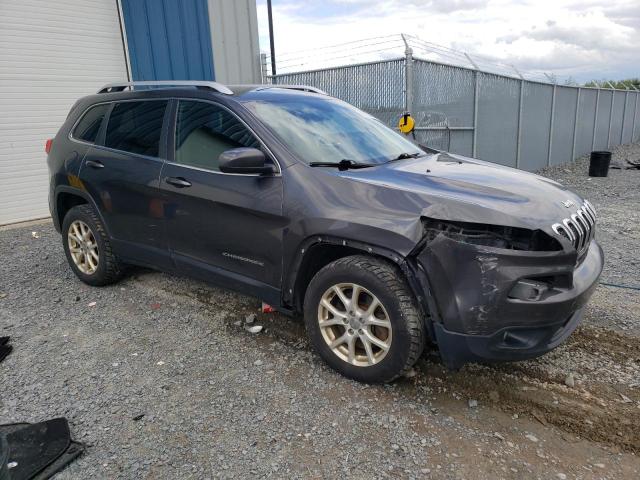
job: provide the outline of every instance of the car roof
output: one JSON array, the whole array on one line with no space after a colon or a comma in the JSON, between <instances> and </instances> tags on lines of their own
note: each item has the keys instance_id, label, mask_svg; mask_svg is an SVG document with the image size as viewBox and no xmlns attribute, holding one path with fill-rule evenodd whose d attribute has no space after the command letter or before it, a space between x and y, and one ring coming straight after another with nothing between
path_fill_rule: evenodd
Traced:
<instances>
[{"instance_id":1,"label":"car roof","mask_svg":"<svg viewBox=\"0 0 640 480\"><path fill-rule=\"evenodd\" d=\"M299 85L253 84L227 86L218 82L210 81L178 80L161 80L157 81L147 81L117 82L104 85L97 93L99 94L129 92L138 92L164 90L171 89L174 93L176 89L201 90L221 94L228 96L241 96L249 92L255 92L275 89L282 90L322 94L326 95L327 93L313 86Z\"/></svg>"},{"instance_id":2,"label":"car roof","mask_svg":"<svg viewBox=\"0 0 640 480\"><path fill-rule=\"evenodd\" d=\"M202 99L215 99L223 103L229 103L259 100L265 100L278 101L278 97L285 95L289 98L295 96L331 98L324 92L314 87L301 85L279 85L261 84L225 85L214 82L200 81L161 81L145 82L123 82L107 84L95 94L84 97L78 100L69 113L70 117L85 110L90 106L101 103L139 99L164 99L171 97Z\"/></svg>"}]
</instances>

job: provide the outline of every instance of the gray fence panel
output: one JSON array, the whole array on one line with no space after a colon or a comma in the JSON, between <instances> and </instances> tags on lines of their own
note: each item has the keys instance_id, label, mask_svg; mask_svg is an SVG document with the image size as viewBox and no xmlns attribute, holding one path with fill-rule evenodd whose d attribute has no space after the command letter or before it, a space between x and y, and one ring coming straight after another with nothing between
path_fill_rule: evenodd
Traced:
<instances>
[{"instance_id":1,"label":"gray fence panel","mask_svg":"<svg viewBox=\"0 0 640 480\"><path fill-rule=\"evenodd\" d=\"M397 59L311 71L277 75L272 81L281 84L304 84L317 87L370 113L394 129L407 106L416 121L416 128L411 136L417 141L441 149L487 160L532 171L541 169L549 163L553 165L568 163L594 149L608 149L611 145L640 141L640 92L563 86L554 86L550 84L525 81L510 77L424 60ZM411 74L411 83L407 86L404 77ZM411 87L411 95L407 95L405 87Z\"/></svg>"},{"instance_id":2,"label":"gray fence panel","mask_svg":"<svg viewBox=\"0 0 640 480\"><path fill-rule=\"evenodd\" d=\"M416 138L434 147L465 155L472 155L474 108L474 73L466 69L453 67L417 60L413 64L413 103L411 110L412 115L416 121ZM436 130L454 126L455 130ZM469 128L461 131L457 128Z\"/></svg>"},{"instance_id":3,"label":"gray fence panel","mask_svg":"<svg viewBox=\"0 0 640 480\"><path fill-rule=\"evenodd\" d=\"M435 64L417 60L414 64L413 116L416 121L416 126L443 126L447 125L455 127L473 127L473 102L474 76L472 71Z\"/></svg>"},{"instance_id":4,"label":"gray fence panel","mask_svg":"<svg viewBox=\"0 0 640 480\"><path fill-rule=\"evenodd\" d=\"M275 83L280 84L307 85L314 86L363 110L375 116L390 126L396 126L400 117L404 110L404 90L405 86L404 65L404 60L396 60L379 62L305 72L279 75L275 77Z\"/></svg>"},{"instance_id":5,"label":"gray fence panel","mask_svg":"<svg viewBox=\"0 0 640 480\"><path fill-rule=\"evenodd\" d=\"M625 99L624 118L622 131L621 135L622 143L623 144L631 143L633 141L632 134L633 119L635 104L635 94L632 92L626 92L625 95Z\"/></svg>"},{"instance_id":6,"label":"gray fence panel","mask_svg":"<svg viewBox=\"0 0 640 480\"><path fill-rule=\"evenodd\" d=\"M550 165L557 165L572 162L573 137L575 122L575 114L577 98L577 88L557 86L556 89L556 95L554 113L553 128L549 161Z\"/></svg>"},{"instance_id":7,"label":"gray fence panel","mask_svg":"<svg viewBox=\"0 0 640 480\"><path fill-rule=\"evenodd\" d=\"M597 89L581 89L580 96L580 103L578 113L579 122L576 132L576 141L575 158L584 155L590 152L592 148L592 142L595 117L595 113L597 94Z\"/></svg>"},{"instance_id":8,"label":"gray fence panel","mask_svg":"<svg viewBox=\"0 0 640 480\"><path fill-rule=\"evenodd\" d=\"M617 91L614 94L614 102L611 123L611 128L609 146L618 145L621 143L621 135L622 131L625 100L625 92Z\"/></svg>"},{"instance_id":9,"label":"gray fence panel","mask_svg":"<svg viewBox=\"0 0 640 480\"><path fill-rule=\"evenodd\" d=\"M517 128L519 113L519 100L520 82L517 80L490 74L478 72L479 85L478 100L477 151L477 157L481 159L515 167L517 152Z\"/></svg>"},{"instance_id":10,"label":"gray fence panel","mask_svg":"<svg viewBox=\"0 0 640 480\"><path fill-rule=\"evenodd\" d=\"M609 90L600 90L600 93L597 107L598 111L595 136L594 149L599 150L604 150L608 148L608 142L610 118L612 95L613 92Z\"/></svg>"},{"instance_id":11,"label":"gray fence panel","mask_svg":"<svg viewBox=\"0 0 640 480\"><path fill-rule=\"evenodd\" d=\"M550 117L553 89L551 85L528 82L524 82L523 99L523 111L521 129L521 147L520 168L530 171L534 171L547 166L548 146L550 135Z\"/></svg>"},{"instance_id":12,"label":"gray fence panel","mask_svg":"<svg viewBox=\"0 0 640 480\"><path fill-rule=\"evenodd\" d=\"M471 157L473 154L473 131L429 130L415 130L415 140L419 143L424 144L437 149L448 151L462 155Z\"/></svg>"}]
</instances>

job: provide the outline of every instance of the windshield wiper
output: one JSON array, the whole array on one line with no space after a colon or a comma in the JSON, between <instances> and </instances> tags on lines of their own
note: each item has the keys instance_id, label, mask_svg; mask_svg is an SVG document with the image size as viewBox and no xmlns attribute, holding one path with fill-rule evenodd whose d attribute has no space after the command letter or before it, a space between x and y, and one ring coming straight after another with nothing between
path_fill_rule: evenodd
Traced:
<instances>
[{"instance_id":1,"label":"windshield wiper","mask_svg":"<svg viewBox=\"0 0 640 480\"><path fill-rule=\"evenodd\" d=\"M424 152L420 152L410 153L402 152L404 153L400 153L397 157L390 159L389 162L400 160L416 158L420 156L424 155Z\"/></svg>"},{"instance_id":2,"label":"windshield wiper","mask_svg":"<svg viewBox=\"0 0 640 480\"><path fill-rule=\"evenodd\" d=\"M373 167L379 164L363 163L359 163L348 159L344 159L339 162L312 162L308 164L312 167L335 167L342 171L353 169L357 169Z\"/></svg>"}]
</instances>

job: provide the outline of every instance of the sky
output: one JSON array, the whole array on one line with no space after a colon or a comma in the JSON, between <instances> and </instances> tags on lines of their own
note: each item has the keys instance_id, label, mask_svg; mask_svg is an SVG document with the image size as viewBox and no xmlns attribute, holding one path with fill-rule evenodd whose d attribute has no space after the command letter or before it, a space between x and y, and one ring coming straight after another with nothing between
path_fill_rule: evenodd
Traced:
<instances>
[{"instance_id":1,"label":"sky","mask_svg":"<svg viewBox=\"0 0 640 480\"><path fill-rule=\"evenodd\" d=\"M533 78L547 72L562 80L570 77L580 83L595 79L620 79L640 76L640 0L526 0L517 2L498 0L321 0L272 0L273 8L276 56L280 72L295 71L402 56L404 47L399 34L404 33L420 39L411 41L416 56L459 64L467 62L464 56L442 49L438 46L468 53L481 66L496 63L511 65ZM269 45L266 0L257 0L261 52L269 53ZM325 47L346 44L339 47Z\"/></svg>"}]
</instances>

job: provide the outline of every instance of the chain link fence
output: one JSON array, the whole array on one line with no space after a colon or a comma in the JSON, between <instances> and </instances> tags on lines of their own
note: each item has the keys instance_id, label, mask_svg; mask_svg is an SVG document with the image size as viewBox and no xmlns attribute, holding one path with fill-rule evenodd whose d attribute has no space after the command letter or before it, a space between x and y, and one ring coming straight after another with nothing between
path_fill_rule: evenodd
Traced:
<instances>
[{"instance_id":1,"label":"chain link fence","mask_svg":"<svg viewBox=\"0 0 640 480\"><path fill-rule=\"evenodd\" d=\"M604 150L616 145L637 142L640 136L640 91L566 86L534 81L414 58L409 48L404 58L266 77L268 83L310 85L321 89L375 116L394 129L403 113L409 112L417 122L413 135L417 142L436 148L531 171L550 165L562 165L594 150Z\"/></svg>"}]
</instances>

